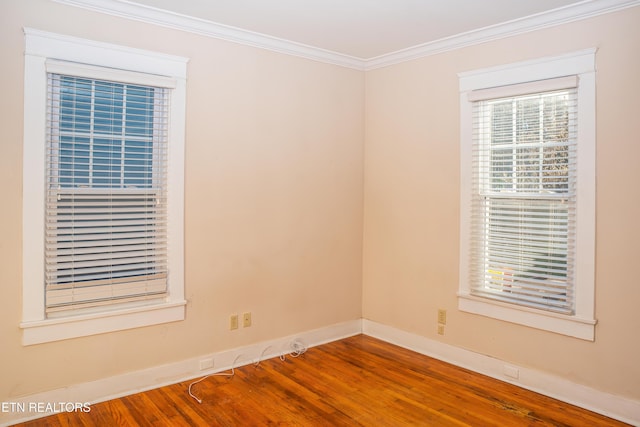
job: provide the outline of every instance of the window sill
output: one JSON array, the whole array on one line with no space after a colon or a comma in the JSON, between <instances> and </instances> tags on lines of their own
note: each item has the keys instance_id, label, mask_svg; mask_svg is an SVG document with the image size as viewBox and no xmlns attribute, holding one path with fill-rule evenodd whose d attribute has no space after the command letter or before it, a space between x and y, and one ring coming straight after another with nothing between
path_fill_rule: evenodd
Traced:
<instances>
[{"instance_id":1,"label":"window sill","mask_svg":"<svg viewBox=\"0 0 640 427\"><path fill-rule=\"evenodd\" d=\"M476 297L468 294L458 293L458 308L462 311L497 319L534 328L548 331L581 339L590 341L594 341L595 337L595 325L597 321L593 319L586 319L575 316L567 316L539 310L522 307L518 307L512 304L498 302L483 298Z\"/></svg>"},{"instance_id":2,"label":"window sill","mask_svg":"<svg viewBox=\"0 0 640 427\"><path fill-rule=\"evenodd\" d=\"M186 300L159 304L140 306L131 308L91 314L80 315L60 318L21 322L20 326L23 331L23 346L31 345L80 337L171 322L184 320Z\"/></svg>"}]
</instances>

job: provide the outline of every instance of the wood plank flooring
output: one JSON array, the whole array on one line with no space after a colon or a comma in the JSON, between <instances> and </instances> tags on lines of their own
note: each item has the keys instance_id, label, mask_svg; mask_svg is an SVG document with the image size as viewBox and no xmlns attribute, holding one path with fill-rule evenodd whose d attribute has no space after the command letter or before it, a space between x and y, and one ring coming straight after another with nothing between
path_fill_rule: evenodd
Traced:
<instances>
[{"instance_id":1,"label":"wood plank flooring","mask_svg":"<svg viewBox=\"0 0 640 427\"><path fill-rule=\"evenodd\" d=\"M235 369L235 377L213 376L193 386L192 392L202 400L201 405L187 394L189 381L93 405L89 413L63 413L20 424L24 426L263 426L271 425L292 426L576 426L621 426L625 424L579 408L363 335L311 348L298 358L287 357L284 361L276 358Z\"/></svg>"}]
</instances>

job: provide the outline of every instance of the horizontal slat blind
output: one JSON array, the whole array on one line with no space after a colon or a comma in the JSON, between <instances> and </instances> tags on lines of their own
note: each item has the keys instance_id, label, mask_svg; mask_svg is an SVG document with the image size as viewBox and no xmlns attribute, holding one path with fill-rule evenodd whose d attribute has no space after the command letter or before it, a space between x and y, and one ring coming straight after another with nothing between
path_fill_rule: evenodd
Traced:
<instances>
[{"instance_id":1,"label":"horizontal slat blind","mask_svg":"<svg viewBox=\"0 0 640 427\"><path fill-rule=\"evenodd\" d=\"M472 240L471 291L473 295L510 303L566 314L573 313L574 297L573 293L576 213L576 154L577 93L575 88L477 101L473 103L473 161Z\"/></svg>"},{"instance_id":2,"label":"horizontal slat blind","mask_svg":"<svg viewBox=\"0 0 640 427\"><path fill-rule=\"evenodd\" d=\"M45 281L47 314L63 311L162 297L167 293L167 209L166 176L168 117L168 94L166 89L50 73L48 77L48 130L45 257L46 261Z\"/></svg>"}]
</instances>

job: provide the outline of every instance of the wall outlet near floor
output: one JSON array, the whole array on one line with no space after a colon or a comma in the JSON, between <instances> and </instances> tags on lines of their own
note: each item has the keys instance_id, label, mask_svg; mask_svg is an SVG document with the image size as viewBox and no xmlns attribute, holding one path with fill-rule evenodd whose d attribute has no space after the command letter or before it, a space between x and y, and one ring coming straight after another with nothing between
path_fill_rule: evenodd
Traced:
<instances>
[{"instance_id":1,"label":"wall outlet near floor","mask_svg":"<svg viewBox=\"0 0 640 427\"><path fill-rule=\"evenodd\" d=\"M446 325L446 310L444 309L438 309L438 323L444 325Z\"/></svg>"},{"instance_id":2,"label":"wall outlet near floor","mask_svg":"<svg viewBox=\"0 0 640 427\"><path fill-rule=\"evenodd\" d=\"M513 366L508 365L504 365L503 368L503 372L505 376L515 379L519 379L519 369Z\"/></svg>"},{"instance_id":3,"label":"wall outlet near floor","mask_svg":"<svg viewBox=\"0 0 640 427\"><path fill-rule=\"evenodd\" d=\"M239 325L239 318L237 314L234 314L230 316L229 325L229 329L232 330L238 329Z\"/></svg>"},{"instance_id":4,"label":"wall outlet near floor","mask_svg":"<svg viewBox=\"0 0 640 427\"><path fill-rule=\"evenodd\" d=\"M445 331L445 326L442 324L438 324L437 334L438 333L440 335L444 335Z\"/></svg>"},{"instance_id":5,"label":"wall outlet near floor","mask_svg":"<svg viewBox=\"0 0 640 427\"><path fill-rule=\"evenodd\" d=\"M212 358L206 358L208 359L204 359L200 360L199 364L200 366L200 370L203 370L212 369L214 365L214 359Z\"/></svg>"},{"instance_id":6,"label":"wall outlet near floor","mask_svg":"<svg viewBox=\"0 0 640 427\"><path fill-rule=\"evenodd\" d=\"M243 314L243 327L250 327L252 324L251 314L250 312L246 312L244 313Z\"/></svg>"}]
</instances>

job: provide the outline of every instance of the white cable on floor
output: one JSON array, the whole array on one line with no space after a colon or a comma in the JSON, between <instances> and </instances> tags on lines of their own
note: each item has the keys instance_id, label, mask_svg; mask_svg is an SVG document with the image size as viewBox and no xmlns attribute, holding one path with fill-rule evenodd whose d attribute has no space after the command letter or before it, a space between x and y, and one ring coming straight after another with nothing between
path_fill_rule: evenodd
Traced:
<instances>
[{"instance_id":1,"label":"white cable on floor","mask_svg":"<svg viewBox=\"0 0 640 427\"><path fill-rule=\"evenodd\" d=\"M257 361L254 365L256 367L260 364L264 355L267 351L267 350L271 348L271 345L269 345L263 350L259 357Z\"/></svg>"},{"instance_id":2,"label":"white cable on floor","mask_svg":"<svg viewBox=\"0 0 640 427\"><path fill-rule=\"evenodd\" d=\"M188 390L188 394L199 403L201 404L202 400L193 394L191 390L194 385L199 383L212 376L221 376L232 377L236 374L234 368L238 359L243 355L239 354L233 361L230 372L213 373L205 376L189 384ZM287 354L293 358L299 357L307 351L307 347L300 340L293 340L290 345L291 351ZM260 363L264 355L271 346L269 345L263 350L254 366L257 367ZM287 353L285 352L279 356L281 361L285 361Z\"/></svg>"},{"instance_id":3,"label":"white cable on floor","mask_svg":"<svg viewBox=\"0 0 640 427\"><path fill-rule=\"evenodd\" d=\"M209 374L201 378L200 379L189 384L188 390L188 394L199 403L201 404L202 400L193 394L191 390L193 385L199 383L212 376L220 376L233 377L235 374L235 369L234 369L236 362L243 354L239 354L234 360L232 364L230 372L225 372L215 373Z\"/></svg>"},{"instance_id":4,"label":"white cable on floor","mask_svg":"<svg viewBox=\"0 0 640 427\"><path fill-rule=\"evenodd\" d=\"M307 347L302 342L298 340L294 340L290 345L292 351L287 354L293 358L299 357L307 351ZM281 362L286 360L286 355L284 352L280 357Z\"/></svg>"}]
</instances>

